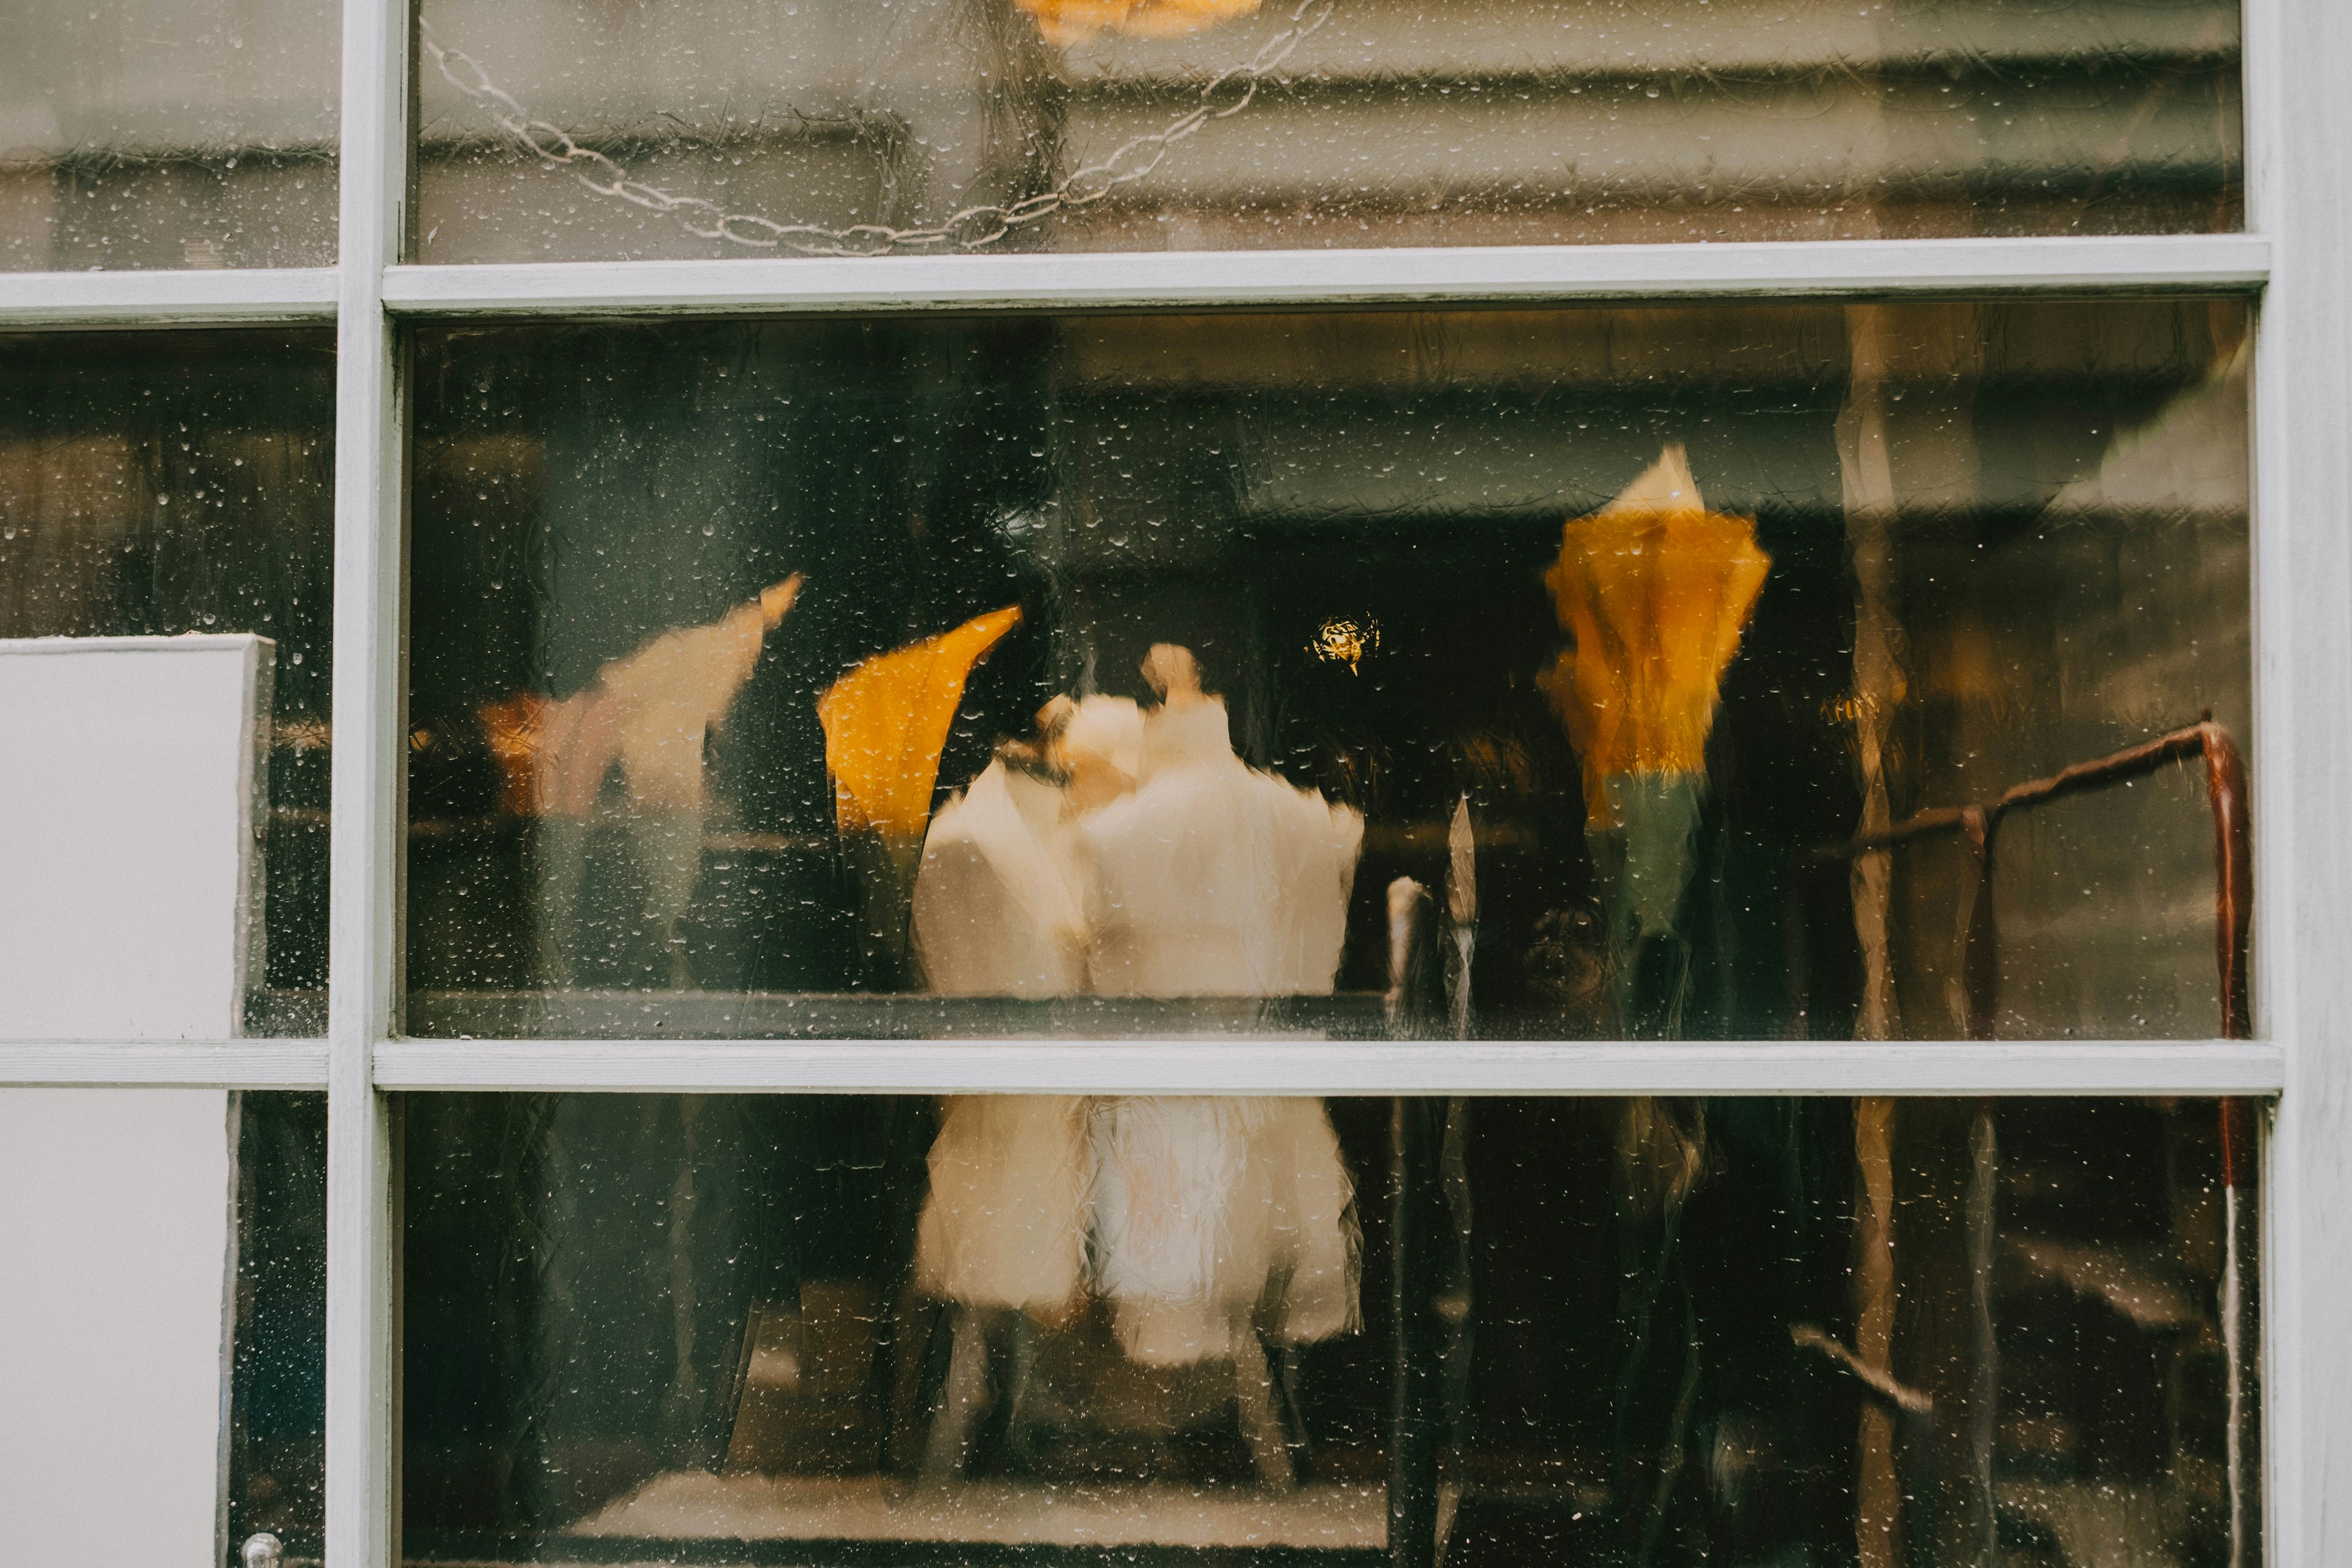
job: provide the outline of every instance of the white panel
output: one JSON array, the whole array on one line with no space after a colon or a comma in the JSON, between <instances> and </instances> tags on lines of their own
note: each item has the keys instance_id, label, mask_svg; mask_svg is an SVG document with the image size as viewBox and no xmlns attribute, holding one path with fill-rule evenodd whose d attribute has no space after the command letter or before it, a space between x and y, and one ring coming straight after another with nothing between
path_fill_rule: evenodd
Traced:
<instances>
[{"instance_id":1,"label":"white panel","mask_svg":"<svg viewBox=\"0 0 2352 1568\"><path fill-rule=\"evenodd\" d=\"M46 639L0 642L0 1039L230 1038L240 1032L243 990L258 893L255 805L257 756L266 756L266 682L275 647L264 638L240 636L168 638Z\"/></svg>"},{"instance_id":2,"label":"white panel","mask_svg":"<svg viewBox=\"0 0 2352 1568\"><path fill-rule=\"evenodd\" d=\"M217 1542L229 1188L226 1091L215 1089L13 1089L0 1092L0 1561L19 1564L80 1563L192 1568L214 1559Z\"/></svg>"}]
</instances>

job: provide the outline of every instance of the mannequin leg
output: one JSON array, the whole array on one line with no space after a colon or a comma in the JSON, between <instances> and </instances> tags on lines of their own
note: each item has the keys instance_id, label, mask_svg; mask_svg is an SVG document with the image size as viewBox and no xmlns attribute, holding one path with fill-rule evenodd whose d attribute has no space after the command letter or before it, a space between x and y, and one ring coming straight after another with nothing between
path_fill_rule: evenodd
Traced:
<instances>
[{"instance_id":1,"label":"mannequin leg","mask_svg":"<svg viewBox=\"0 0 2352 1568\"><path fill-rule=\"evenodd\" d=\"M932 1417L923 1464L925 1477L934 1479L961 1479L971 1458L976 1426L986 1406L987 1357L986 1331L979 1310L961 1304L950 1306L951 1341L950 1365L945 1386Z\"/></svg>"},{"instance_id":2,"label":"mannequin leg","mask_svg":"<svg viewBox=\"0 0 2352 1568\"><path fill-rule=\"evenodd\" d=\"M1235 1391L1241 1430L1262 1485L1272 1490L1288 1490L1297 1481L1285 1426L1276 1409L1273 1374L1266 1351L1254 1326L1244 1321L1236 1322L1234 1330Z\"/></svg>"},{"instance_id":3,"label":"mannequin leg","mask_svg":"<svg viewBox=\"0 0 2352 1568\"><path fill-rule=\"evenodd\" d=\"M586 867L587 818L551 812L533 823L530 844L532 877L537 904L538 964L546 984L566 989L574 984L572 952L578 937L579 910Z\"/></svg>"},{"instance_id":4,"label":"mannequin leg","mask_svg":"<svg viewBox=\"0 0 2352 1568\"><path fill-rule=\"evenodd\" d=\"M1038 1331L1024 1312L1013 1311L1007 1325L1006 1367L1005 1377L1008 1412L1007 1442L1018 1462L1025 1466L1033 1457L1031 1450L1034 1422L1033 1394Z\"/></svg>"},{"instance_id":5,"label":"mannequin leg","mask_svg":"<svg viewBox=\"0 0 2352 1568\"><path fill-rule=\"evenodd\" d=\"M682 928L699 875L703 817L699 810L643 811L631 815L628 826L630 843L646 884L645 920L667 961L669 988L676 990L691 989L693 984L686 952L686 938Z\"/></svg>"}]
</instances>

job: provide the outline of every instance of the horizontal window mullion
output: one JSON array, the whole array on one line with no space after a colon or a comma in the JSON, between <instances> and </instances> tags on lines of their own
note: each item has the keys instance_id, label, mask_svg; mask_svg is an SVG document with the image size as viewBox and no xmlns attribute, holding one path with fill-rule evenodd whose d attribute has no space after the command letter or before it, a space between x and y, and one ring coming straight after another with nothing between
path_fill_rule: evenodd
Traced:
<instances>
[{"instance_id":1,"label":"horizontal window mullion","mask_svg":"<svg viewBox=\"0 0 2352 1568\"><path fill-rule=\"evenodd\" d=\"M1297 307L1806 296L1969 295L2088 289L2241 292L2259 288L2269 276L2269 242L2259 236L2229 235L2137 237L1986 238L1668 245L764 259L392 267L383 279L386 308L415 316L549 315L776 310L849 311Z\"/></svg>"},{"instance_id":2,"label":"horizontal window mullion","mask_svg":"<svg viewBox=\"0 0 2352 1568\"><path fill-rule=\"evenodd\" d=\"M1159 253L394 267L385 276L387 306L422 316L727 311L760 309L885 310L1320 305L2033 291L2107 289L2236 292L2260 287L2269 276L2269 242L2259 236L2212 236L1754 243L1750 244ZM332 320L337 303L334 268L17 273L0 279L0 326L151 326Z\"/></svg>"},{"instance_id":3,"label":"horizontal window mullion","mask_svg":"<svg viewBox=\"0 0 2352 1568\"><path fill-rule=\"evenodd\" d=\"M173 1087L271 1089L324 1089L328 1076L328 1046L321 1040L235 1040L217 1042L159 1041L119 1042L61 1041L0 1044L0 1088L81 1087Z\"/></svg>"},{"instance_id":4,"label":"horizontal window mullion","mask_svg":"<svg viewBox=\"0 0 2352 1568\"><path fill-rule=\"evenodd\" d=\"M0 274L0 327L89 326L128 327L331 321L336 315L338 272L333 267L314 268L58 272Z\"/></svg>"},{"instance_id":5,"label":"horizontal window mullion","mask_svg":"<svg viewBox=\"0 0 2352 1568\"><path fill-rule=\"evenodd\" d=\"M753 1042L392 1040L376 1047L373 1073L379 1089L407 1090L752 1091L1348 1095L1397 1094L2002 1095L2275 1095L2284 1081L2284 1052L2275 1044L2227 1041L2105 1044L2052 1042L1857 1044L1853 1042L1580 1043L1336 1042L1259 1038L1156 1041Z\"/></svg>"}]
</instances>

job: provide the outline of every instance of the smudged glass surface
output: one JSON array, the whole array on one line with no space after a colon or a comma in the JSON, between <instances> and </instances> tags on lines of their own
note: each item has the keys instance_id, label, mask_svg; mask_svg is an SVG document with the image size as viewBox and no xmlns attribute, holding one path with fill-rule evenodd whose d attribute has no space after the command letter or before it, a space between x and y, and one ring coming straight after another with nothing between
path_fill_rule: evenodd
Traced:
<instances>
[{"instance_id":1,"label":"smudged glass surface","mask_svg":"<svg viewBox=\"0 0 2352 1568\"><path fill-rule=\"evenodd\" d=\"M726 0L618 10L577 1L427 0L422 6L415 257L425 261L1530 244L2224 231L2242 223L2239 8L2228 0L2080 0L2052 5L1969 0L1853 5L1747 0L1640 5L1606 0L803 0L780 5Z\"/></svg>"},{"instance_id":2,"label":"smudged glass surface","mask_svg":"<svg viewBox=\"0 0 2352 1568\"><path fill-rule=\"evenodd\" d=\"M19 0L10 7L6 49L0 53L0 270L331 266L335 259L341 8L321 0Z\"/></svg>"},{"instance_id":3,"label":"smudged glass surface","mask_svg":"<svg viewBox=\"0 0 2352 1568\"><path fill-rule=\"evenodd\" d=\"M326 976L332 519L332 337L322 333L195 332L163 334L42 333L0 337L0 637L254 633L275 643L265 862L266 983L247 994L248 1033L322 1035Z\"/></svg>"},{"instance_id":4,"label":"smudged glass surface","mask_svg":"<svg viewBox=\"0 0 2352 1568\"><path fill-rule=\"evenodd\" d=\"M887 1037L1297 1031L1348 1037L2211 1037L2233 1030L2215 949L2226 923L2207 762L2193 752L2000 815L1981 880L1955 812L2132 745L2250 740L2244 312L2234 303L2149 301L467 329L420 341L412 560L406 1028L418 1035ZM1854 837L1922 815L1933 829L1891 851L1853 853Z\"/></svg>"},{"instance_id":5,"label":"smudged glass surface","mask_svg":"<svg viewBox=\"0 0 2352 1568\"><path fill-rule=\"evenodd\" d=\"M1265 1100L583 1096L418 1096L405 1111L403 1536L412 1561L736 1561L800 1549L860 1561L992 1562L1062 1548L1189 1561L1741 1563L2191 1563L2261 1557L2249 1508L2259 1432L2253 1106L2207 1101L1721 1100ZM1199 1323L1208 1301L1241 1302L1212 1344L1135 1331L1143 1319ZM1211 1222L1235 1238L1205 1271L1181 1243ZM1301 1194L1332 1168L1339 1208ZM1310 1276L1318 1249L1338 1262L1326 1289Z\"/></svg>"}]
</instances>

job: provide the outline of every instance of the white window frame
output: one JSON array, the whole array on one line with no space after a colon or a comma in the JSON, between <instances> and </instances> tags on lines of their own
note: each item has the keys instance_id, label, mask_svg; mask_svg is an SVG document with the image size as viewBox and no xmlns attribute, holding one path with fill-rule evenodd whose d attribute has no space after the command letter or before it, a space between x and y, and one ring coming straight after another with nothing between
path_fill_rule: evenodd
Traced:
<instances>
[{"instance_id":1,"label":"white window frame","mask_svg":"<svg viewBox=\"0 0 2352 1568\"><path fill-rule=\"evenodd\" d=\"M0 1047L0 1086L168 1085L325 1089L330 1100L325 1557L331 1568L394 1568L396 1459L394 1190L388 1093L464 1089L749 1091L1024 1090L1298 1093L2242 1095L2273 1102L2264 1163L2265 1546L2274 1566L2352 1562L2352 1511L2325 1506L2352 1489L2352 1360L2339 1310L2352 1296L2352 1058L2342 1041L2352 1010L2352 6L2342 0L2243 0L2247 231L2167 237L424 267L399 262L411 157L409 0L343 0L339 265L314 269L0 274L0 328L334 322L338 332L330 1015L324 1041L51 1042ZM2254 567L2255 1040L2185 1042L1552 1044L452 1042L396 1035L404 711L404 322L475 316L1362 304L2017 295L2104 290L2202 292L2257 300Z\"/></svg>"}]
</instances>

